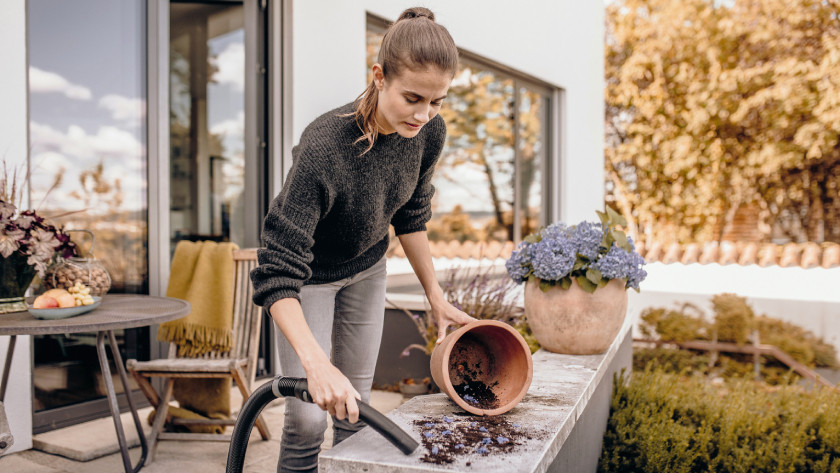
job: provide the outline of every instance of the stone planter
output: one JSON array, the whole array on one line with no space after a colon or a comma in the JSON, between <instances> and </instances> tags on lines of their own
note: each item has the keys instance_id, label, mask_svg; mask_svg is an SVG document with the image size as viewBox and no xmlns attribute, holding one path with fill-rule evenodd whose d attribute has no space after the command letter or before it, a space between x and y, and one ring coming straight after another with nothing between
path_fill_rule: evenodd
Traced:
<instances>
[{"instance_id":1,"label":"stone planter","mask_svg":"<svg viewBox=\"0 0 840 473\"><path fill-rule=\"evenodd\" d=\"M524 303L526 319L534 336L543 348L552 352L577 355L599 354L607 350L623 325L627 307L627 292L625 288L626 281L622 280L611 280L605 287L596 289L592 294L586 292L573 280L571 287L567 290L552 285L546 293L541 290L538 283L527 282L524 293Z\"/></svg>"},{"instance_id":2,"label":"stone planter","mask_svg":"<svg viewBox=\"0 0 840 473\"><path fill-rule=\"evenodd\" d=\"M524 396L530 386L533 375L533 364L529 347L520 334L507 324L493 320L480 320L464 326L449 334L433 351L430 364L434 382L450 399L467 412L478 415L495 415L502 414L515 407Z\"/></svg>"}]
</instances>

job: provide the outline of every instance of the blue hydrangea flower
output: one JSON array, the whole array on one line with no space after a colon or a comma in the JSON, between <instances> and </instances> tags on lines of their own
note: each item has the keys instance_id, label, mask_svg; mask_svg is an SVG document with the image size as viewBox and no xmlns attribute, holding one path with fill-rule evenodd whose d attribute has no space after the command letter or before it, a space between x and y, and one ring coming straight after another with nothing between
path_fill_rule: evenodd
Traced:
<instances>
[{"instance_id":1,"label":"blue hydrangea flower","mask_svg":"<svg viewBox=\"0 0 840 473\"><path fill-rule=\"evenodd\" d=\"M635 251L628 252L614 243L608 253L591 266L601 272L603 277L609 279L627 279L626 287L631 287L638 290L640 282L645 279L647 272L641 267L645 264L643 258Z\"/></svg>"},{"instance_id":2,"label":"blue hydrangea flower","mask_svg":"<svg viewBox=\"0 0 840 473\"><path fill-rule=\"evenodd\" d=\"M574 227L569 234L570 239L577 253L591 261L595 260L599 254L604 234L603 225L584 221Z\"/></svg>"},{"instance_id":3,"label":"blue hydrangea flower","mask_svg":"<svg viewBox=\"0 0 840 473\"><path fill-rule=\"evenodd\" d=\"M643 258L639 254L634 251L634 252L630 254L631 260L629 264L630 268L628 276L627 287L630 287L639 290L639 284L647 277L647 272L642 267L645 263Z\"/></svg>"},{"instance_id":4,"label":"blue hydrangea flower","mask_svg":"<svg viewBox=\"0 0 840 473\"><path fill-rule=\"evenodd\" d=\"M510 258L506 261L505 266L511 279L512 279L518 283L524 282L529 271L530 260L528 257L527 247L530 245L526 242L522 242L512 253Z\"/></svg>"},{"instance_id":5,"label":"blue hydrangea flower","mask_svg":"<svg viewBox=\"0 0 840 473\"><path fill-rule=\"evenodd\" d=\"M531 259L534 270L534 275L541 280L559 280L568 275L572 271L576 257L576 251L574 246L570 240L565 238L560 239L548 238L544 239L530 246Z\"/></svg>"},{"instance_id":6,"label":"blue hydrangea flower","mask_svg":"<svg viewBox=\"0 0 840 473\"><path fill-rule=\"evenodd\" d=\"M477 453L484 454L488 454L489 452L489 450L483 446L480 446L476 451Z\"/></svg>"},{"instance_id":7,"label":"blue hydrangea flower","mask_svg":"<svg viewBox=\"0 0 840 473\"><path fill-rule=\"evenodd\" d=\"M439 447L435 446L433 446L431 453L434 454L438 454L439 452Z\"/></svg>"},{"instance_id":8,"label":"blue hydrangea flower","mask_svg":"<svg viewBox=\"0 0 840 473\"><path fill-rule=\"evenodd\" d=\"M511 440L503 436L498 436L497 439L496 439L499 444L504 444L510 441Z\"/></svg>"},{"instance_id":9,"label":"blue hydrangea flower","mask_svg":"<svg viewBox=\"0 0 840 473\"><path fill-rule=\"evenodd\" d=\"M626 278L629 273L629 263L631 256L625 250L613 243L607 254L591 265L593 268L598 270L604 278L611 279L617 279Z\"/></svg>"}]
</instances>

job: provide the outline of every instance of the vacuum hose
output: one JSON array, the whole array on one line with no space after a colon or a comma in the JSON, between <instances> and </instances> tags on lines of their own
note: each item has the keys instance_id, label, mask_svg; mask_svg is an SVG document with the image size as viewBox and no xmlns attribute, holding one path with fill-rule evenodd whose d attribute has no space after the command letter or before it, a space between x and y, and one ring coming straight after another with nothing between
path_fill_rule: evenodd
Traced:
<instances>
[{"instance_id":1,"label":"vacuum hose","mask_svg":"<svg viewBox=\"0 0 840 473\"><path fill-rule=\"evenodd\" d=\"M251 431L257 418L264 407L273 400L280 397L289 397L293 396L303 401L313 403L312 399L308 391L307 379L279 376L273 380L265 383L251 394L243 406L235 424L230 445L227 461L226 473L242 473L246 451ZM409 455L417 449L419 443L385 416L364 402L357 400L360 418L376 431L382 435L405 454Z\"/></svg>"}]
</instances>

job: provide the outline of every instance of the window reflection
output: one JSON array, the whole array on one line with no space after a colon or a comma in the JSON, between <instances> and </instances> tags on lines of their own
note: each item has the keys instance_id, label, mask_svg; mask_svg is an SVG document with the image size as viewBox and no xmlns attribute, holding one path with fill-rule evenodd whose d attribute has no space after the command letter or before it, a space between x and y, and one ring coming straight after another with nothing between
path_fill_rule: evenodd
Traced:
<instances>
[{"instance_id":1,"label":"window reflection","mask_svg":"<svg viewBox=\"0 0 840 473\"><path fill-rule=\"evenodd\" d=\"M243 242L244 225L243 197L244 179L244 17L242 4L231 5L174 3L170 7L170 35L171 219L170 224L175 242L181 239Z\"/></svg>"},{"instance_id":2,"label":"window reflection","mask_svg":"<svg viewBox=\"0 0 840 473\"><path fill-rule=\"evenodd\" d=\"M546 164L548 160L546 140L549 100L547 94L521 84L518 80L462 55L461 63L440 113L447 122L447 141L434 178L436 192L433 202L433 216L427 227L430 241L470 241L482 243L517 241L545 224ZM383 34L381 27L369 24L366 39L367 65L369 70L376 60Z\"/></svg>"},{"instance_id":3,"label":"window reflection","mask_svg":"<svg viewBox=\"0 0 840 473\"><path fill-rule=\"evenodd\" d=\"M27 21L29 72L30 135L30 175L28 180L32 203L42 214L50 216L69 229L87 229L95 235L93 253L107 269L112 279L111 292L148 293L147 240L147 166L145 112L146 107L145 0L78 0L71 2L56 0L28 0ZM34 386L35 432L49 430L75 414L54 415L47 411L105 397L105 391L95 351L95 333L33 337L34 351L33 382ZM117 331L117 337L122 356L144 359L148 356L148 329ZM71 235L86 251L91 243L79 232ZM97 407L89 407L86 412L95 417ZM103 400L100 414L107 414L108 408Z\"/></svg>"}]
</instances>

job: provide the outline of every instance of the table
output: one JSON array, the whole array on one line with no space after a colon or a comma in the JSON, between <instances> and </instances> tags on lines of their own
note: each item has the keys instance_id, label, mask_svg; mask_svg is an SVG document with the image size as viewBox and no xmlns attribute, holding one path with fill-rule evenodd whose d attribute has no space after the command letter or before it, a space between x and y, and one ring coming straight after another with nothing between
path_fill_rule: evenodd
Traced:
<instances>
[{"instance_id":1,"label":"table","mask_svg":"<svg viewBox=\"0 0 840 473\"><path fill-rule=\"evenodd\" d=\"M148 453L148 447L136 407L131 395L126 396L128 403L141 444L142 455L136 467L131 465L125 433L121 422L119 407L105 349L104 340L107 335L112 356L124 388L129 386L126 371L117 346L114 330L143 327L180 318L187 315L190 310L190 304L185 301L172 298L143 295L105 295L99 307L86 314L59 320L39 320L26 311L8 314L0 314L0 335L11 335L4 368L0 382L0 400L4 400L17 335L39 335L62 334L85 332L97 332L96 347L101 370L106 387L108 400L116 431L124 466L127 473L140 471Z\"/></svg>"}]
</instances>

